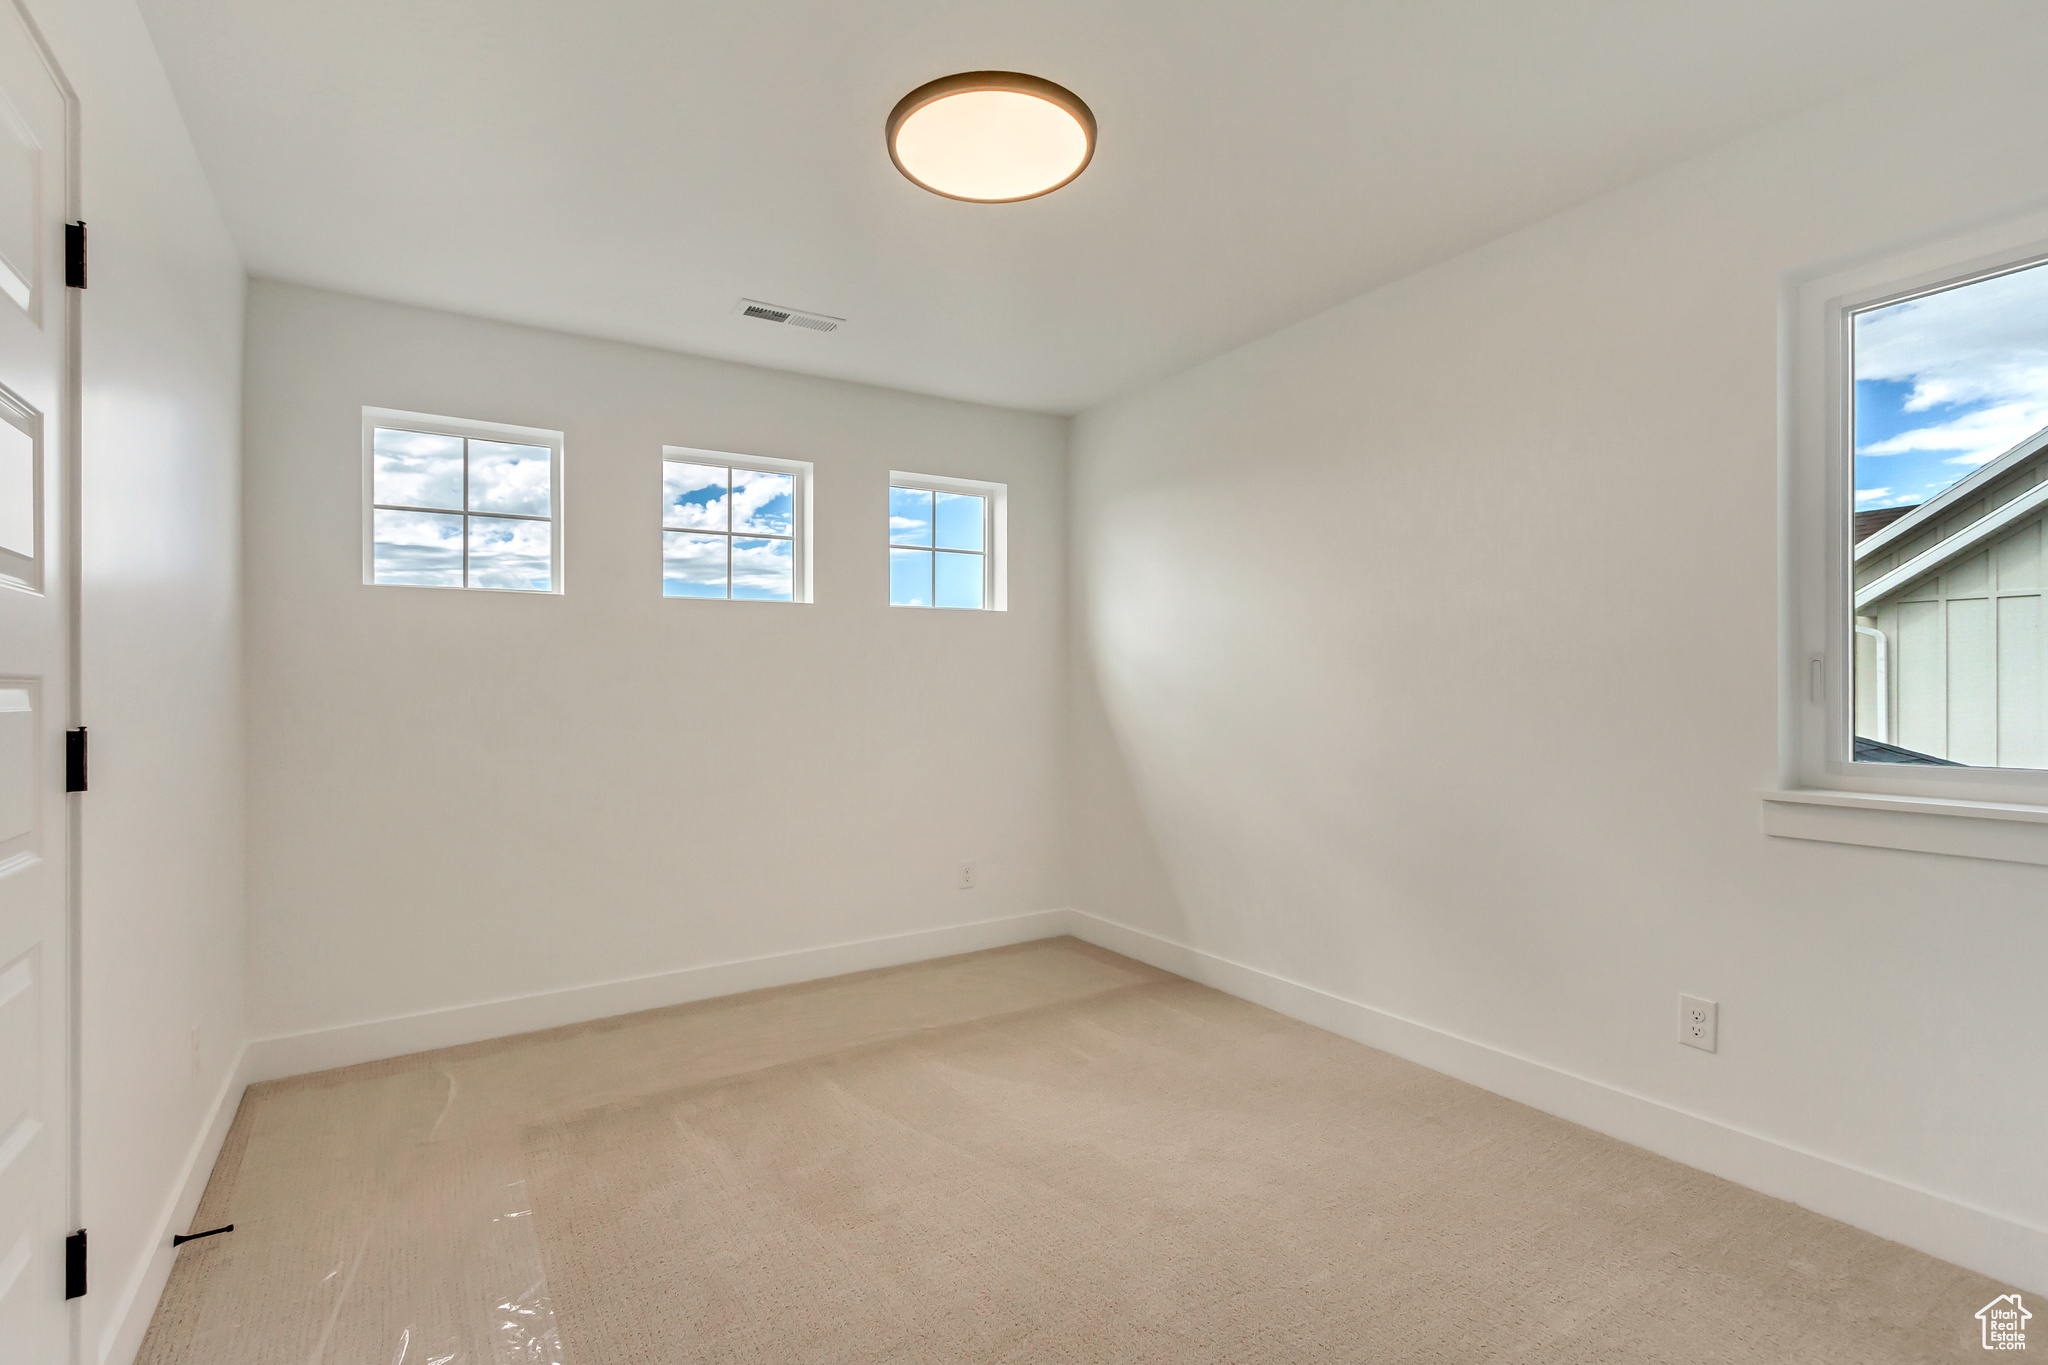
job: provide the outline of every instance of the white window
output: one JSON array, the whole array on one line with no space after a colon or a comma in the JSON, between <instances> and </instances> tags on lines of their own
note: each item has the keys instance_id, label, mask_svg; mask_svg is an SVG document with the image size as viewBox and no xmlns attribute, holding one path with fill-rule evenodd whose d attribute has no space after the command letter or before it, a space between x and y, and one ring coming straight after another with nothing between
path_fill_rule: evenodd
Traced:
<instances>
[{"instance_id":1,"label":"white window","mask_svg":"<svg viewBox=\"0 0 2048 1365\"><path fill-rule=\"evenodd\" d=\"M2048 218L2037 218L1808 280L1786 298L1793 317L1791 439L1786 462L1785 755L1779 800L1854 806L1857 800L1822 800L1827 793L1859 793L1892 816L1973 815L1972 826L2016 809L2048 807L2048 262ZM2024 842L2048 856L2048 824L2036 823ZM1994 856L2036 859L2009 839ZM1923 833L1912 846L1949 852L1948 844ZM1847 842L1886 842L1859 834Z\"/></svg>"},{"instance_id":2,"label":"white window","mask_svg":"<svg viewBox=\"0 0 2048 1365\"><path fill-rule=\"evenodd\" d=\"M560 515L563 436L557 432L366 407L363 414L364 484L364 582L372 584L552 593L563 591Z\"/></svg>"},{"instance_id":3,"label":"white window","mask_svg":"<svg viewBox=\"0 0 2048 1365\"><path fill-rule=\"evenodd\" d=\"M733 455L680 447L664 447L662 471L662 595L670 597L809 603L811 596L808 513L812 474L810 463Z\"/></svg>"},{"instance_id":4,"label":"white window","mask_svg":"<svg viewBox=\"0 0 2048 1365\"><path fill-rule=\"evenodd\" d=\"M1006 610L1006 485L951 478L895 472L891 476L889 515L889 581L891 606Z\"/></svg>"}]
</instances>

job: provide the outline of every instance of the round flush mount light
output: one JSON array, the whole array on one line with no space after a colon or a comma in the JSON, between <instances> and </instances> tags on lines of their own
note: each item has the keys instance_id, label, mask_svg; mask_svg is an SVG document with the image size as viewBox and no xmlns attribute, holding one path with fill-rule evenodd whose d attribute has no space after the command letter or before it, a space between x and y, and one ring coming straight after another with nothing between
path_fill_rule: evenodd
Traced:
<instances>
[{"instance_id":1,"label":"round flush mount light","mask_svg":"<svg viewBox=\"0 0 2048 1365\"><path fill-rule=\"evenodd\" d=\"M1096 137L1095 116L1078 96L1051 81L1016 72L983 71L955 74L918 87L898 102L885 125L891 160L906 177L934 193L963 201L998 203L1030 199L1056 190L1076 178L1092 159Z\"/></svg>"}]
</instances>

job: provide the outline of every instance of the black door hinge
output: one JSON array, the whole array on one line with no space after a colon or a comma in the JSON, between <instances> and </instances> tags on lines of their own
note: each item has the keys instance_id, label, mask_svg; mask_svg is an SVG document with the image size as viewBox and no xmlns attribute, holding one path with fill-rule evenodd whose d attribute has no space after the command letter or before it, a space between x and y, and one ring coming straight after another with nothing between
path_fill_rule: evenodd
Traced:
<instances>
[{"instance_id":1,"label":"black door hinge","mask_svg":"<svg viewBox=\"0 0 2048 1365\"><path fill-rule=\"evenodd\" d=\"M87 1293L87 1232L81 1229L66 1238L66 1291L65 1296L67 1300L82 1297Z\"/></svg>"},{"instance_id":2,"label":"black door hinge","mask_svg":"<svg viewBox=\"0 0 2048 1365\"><path fill-rule=\"evenodd\" d=\"M87 244L86 225L82 222L65 224L65 246L66 250L65 277L67 287L81 289L87 288Z\"/></svg>"},{"instance_id":3,"label":"black door hinge","mask_svg":"<svg viewBox=\"0 0 2048 1365\"><path fill-rule=\"evenodd\" d=\"M87 791L87 731L84 726L66 732L66 793Z\"/></svg>"}]
</instances>

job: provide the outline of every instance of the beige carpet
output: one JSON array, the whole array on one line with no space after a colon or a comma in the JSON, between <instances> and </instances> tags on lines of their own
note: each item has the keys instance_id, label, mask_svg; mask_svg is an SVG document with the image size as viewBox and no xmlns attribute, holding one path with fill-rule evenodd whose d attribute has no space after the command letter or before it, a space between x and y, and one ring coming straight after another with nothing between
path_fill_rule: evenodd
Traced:
<instances>
[{"instance_id":1,"label":"beige carpet","mask_svg":"<svg viewBox=\"0 0 2048 1365\"><path fill-rule=\"evenodd\" d=\"M1910 1362L1981 1357L1974 1311L2004 1289L1992 1281L1074 940L1063 939L664 1010L252 1087L194 1224L236 1223L236 1233L184 1248L139 1360L147 1364L461 1365L860 1361L1151 1361Z\"/></svg>"}]
</instances>

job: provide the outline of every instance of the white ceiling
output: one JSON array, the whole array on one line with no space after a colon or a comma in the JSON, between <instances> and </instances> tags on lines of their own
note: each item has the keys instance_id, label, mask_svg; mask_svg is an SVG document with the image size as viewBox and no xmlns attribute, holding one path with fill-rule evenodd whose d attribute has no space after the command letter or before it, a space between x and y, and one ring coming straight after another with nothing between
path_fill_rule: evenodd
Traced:
<instances>
[{"instance_id":1,"label":"white ceiling","mask_svg":"<svg viewBox=\"0 0 2048 1365\"><path fill-rule=\"evenodd\" d=\"M2033 0L1009 0L140 0L216 192L252 275L1006 406L1072 412L1953 45L1992 38ZM1069 86L1100 120L1099 154L1079 181L1044 199L1012 205L963 204L921 191L892 169L882 121L901 94L935 76L979 68L1023 69ZM850 318L824 336L736 317L742 295Z\"/></svg>"}]
</instances>

